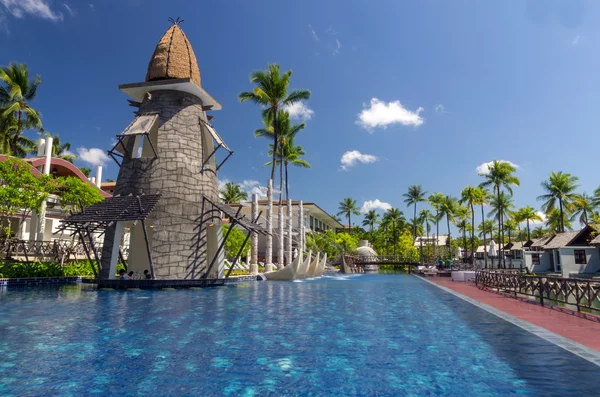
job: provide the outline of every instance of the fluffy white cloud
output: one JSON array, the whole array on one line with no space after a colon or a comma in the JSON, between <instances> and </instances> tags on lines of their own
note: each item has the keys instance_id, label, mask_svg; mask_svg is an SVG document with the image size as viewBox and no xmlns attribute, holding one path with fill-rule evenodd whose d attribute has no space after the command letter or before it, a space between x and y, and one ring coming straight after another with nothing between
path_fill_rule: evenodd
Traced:
<instances>
[{"instance_id":1,"label":"fluffy white cloud","mask_svg":"<svg viewBox=\"0 0 600 397\"><path fill-rule=\"evenodd\" d=\"M376 200L368 200L364 202L361 208L361 213L366 213L371 210L379 210L386 211L392 208L392 207L389 203L380 201L379 199L374 199Z\"/></svg>"},{"instance_id":2,"label":"fluffy white cloud","mask_svg":"<svg viewBox=\"0 0 600 397\"><path fill-rule=\"evenodd\" d=\"M93 166L102 166L106 165L109 161L109 157L104 150L97 148L92 148L88 149L82 147L77 149L78 155L81 160Z\"/></svg>"},{"instance_id":3,"label":"fluffy white cloud","mask_svg":"<svg viewBox=\"0 0 600 397\"><path fill-rule=\"evenodd\" d=\"M24 18L27 14L56 22L63 20L63 13L51 10L50 3L48 0L0 0L0 2L8 11L12 15L17 18Z\"/></svg>"},{"instance_id":4,"label":"fluffy white cloud","mask_svg":"<svg viewBox=\"0 0 600 397\"><path fill-rule=\"evenodd\" d=\"M244 180L239 184L241 190L248 193L249 200L251 200L253 194L257 194L259 199L266 198L267 196L267 187L260 185L260 182L255 180ZM218 189L222 190L228 182L232 182L228 179L220 179L218 182Z\"/></svg>"},{"instance_id":5,"label":"fluffy white cloud","mask_svg":"<svg viewBox=\"0 0 600 397\"><path fill-rule=\"evenodd\" d=\"M476 167L476 172L479 174L484 175L489 173L489 167L493 164L493 160L482 164ZM518 165L506 160L498 160L498 162L502 163L506 163L511 165L516 168L520 168L519 167Z\"/></svg>"},{"instance_id":6,"label":"fluffy white cloud","mask_svg":"<svg viewBox=\"0 0 600 397\"><path fill-rule=\"evenodd\" d=\"M530 225L538 225L543 224L545 223L547 218L545 213L544 213L541 211L536 211L536 214L541 217L541 221L532 221L531 220Z\"/></svg>"},{"instance_id":7,"label":"fluffy white cloud","mask_svg":"<svg viewBox=\"0 0 600 397\"><path fill-rule=\"evenodd\" d=\"M347 170L354 165L358 163L371 163L375 162L379 160L379 158L373 155L360 153L358 150L351 150L353 151L348 151L343 154L341 158L341 167L343 170Z\"/></svg>"},{"instance_id":8,"label":"fluffy white cloud","mask_svg":"<svg viewBox=\"0 0 600 397\"><path fill-rule=\"evenodd\" d=\"M285 110L289 113L292 119L298 119L303 121L310 120L314 115L314 111L307 106L307 105L302 102L297 102L289 106L285 106Z\"/></svg>"},{"instance_id":9,"label":"fluffy white cloud","mask_svg":"<svg viewBox=\"0 0 600 397\"><path fill-rule=\"evenodd\" d=\"M387 126L394 124L400 124L406 126L412 126L416 127L421 125L425 121L419 114L424 110L421 106L414 112L403 107L400 101L385 102L376 98L372 98L369 107L365 107L358 115L358 117L355 123L371 132L374 128L387 128Z\"/></svg>"}]
</instances>

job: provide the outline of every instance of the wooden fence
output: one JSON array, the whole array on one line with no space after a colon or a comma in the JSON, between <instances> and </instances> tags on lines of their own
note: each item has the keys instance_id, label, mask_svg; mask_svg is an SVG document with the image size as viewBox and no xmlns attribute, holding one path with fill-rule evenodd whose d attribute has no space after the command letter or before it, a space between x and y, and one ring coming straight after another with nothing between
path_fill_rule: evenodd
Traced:
<instances>
[{"instance_id":1,"label":"wooden fence","mask_svg":"<svg viewBox=\"0 0 600 397\"><path fill-rule=\"evenodd\" d=\"M523 295L537 298L542 306L547 302L553 302L559 304L571 305L576 307L578 312L584 309L591 312L600 313L600 280L558 277L538 275L529 275L518 272L482 270L476 272L475 284L481 289L490 288L498 291L510 293L516 296Z\"/></svg>"}]
</instances>

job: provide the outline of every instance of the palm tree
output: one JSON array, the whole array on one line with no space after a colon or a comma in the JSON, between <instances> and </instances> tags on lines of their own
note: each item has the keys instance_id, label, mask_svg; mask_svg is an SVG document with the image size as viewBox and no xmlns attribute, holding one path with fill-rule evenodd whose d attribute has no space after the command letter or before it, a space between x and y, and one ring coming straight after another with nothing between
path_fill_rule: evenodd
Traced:
<instances>
[{"instance_id":1,"label":"palm tree","mask_svg":"<svg viewBox=\"0 0 600 397\"><path fill-rule=\"evenodd\" d=\"M552 171L548 180L542 182L541 185L546 192L546 194L538 196L537 200L544 201L542 208L549 217L550 213L556 209L556 205L558 201L559 218L556 220L559 221L559 225L558 232L565 232L565 209L568 213L574 208L573 204L577 195L575 192L579 185L577 184L578 178L568 173L558 172Z\"/></svg>"},{"instance_id":2,"label":"palm tree","mask_svg":"<svg viewBox=\"0 0 600 397\"><path fill-rule=\"evenodd\" d=\"M280 187L283 191L283 172L285 167L286 201L289 197L288 181L288 166L290 163L298 167L310 168L310 164L300 157L305 155L302 146L294 144L294 139L297 134L306 127L304 123L292 125L290 118L289 113L283 109L279 109L277 119L277 128L279 135L279 144L277 152L274 157L273 144L269 145L269 156L276 158L276 162L280 167ZM267 116L263 121L265 125L263 128L255 130L255 137L265 137L273 139L274 135L274 129L270 119ZM264 165L272 165L272 160Z\"/></svg>"},{"instance_id":3,"label":"palm tree","mask_svg":"<svg viewBox=\"0 0 600 397\"><path fill-rule=\"evenodd\" d=\"M39 112L28 104L35 99L38 85L42 82L39 74L34 81L29 80L27 65L10 63L7 67L0 68L0 79L6 86L0 86L0 103L4 103L0 117L5 118L15 117L16 121L16 128L11 135L10 142L11 151L13 155L18 155L20 139L24 129L42 128L42 125Z\"/></svg>"},{"instance_id":4,"label":"palm tree","mask_svg":"<svg viewBox=\"0 0 600 397\"><path fill-rule=\"evenodd\" d=\"M337 215L344 215L348 220L348 224L349 230L351 233L351 214L360 215L357 206L357 201L351 198L347 197L342 200L339 204L338 210L339 211Z\"/></svg>"},{"instance_id":5,"label":"palm tree","mask_svg":"<svg viewBox=\"0 0 600 397\"><path fill-rule=\"evenodd\" d=\"M11 155L16 157L23 158L27 156L27 154L34 150L35 144L32 140L22 135L17 138L15 147L13 147L15 135L17 130L17 125L16 118L12 115L4 117L0 114L0 154ZM1 106L0 104L0 112L2 114Z\"/></svg>"},{"instance_id":6,"label":"palm tree","mask_svg":"<svg viewBox=\"0 0 600 397\"><path fill-rule=\"evenodd\" d=\"M434 255L436 260L438 259L437 250L437 244L439 233L439 222L441 218L440 215L440 210L442 203L444 199L444 195L441 193L434 193L429 196L428 201L431 206L435 209L436 213L435 212L436 233L434 243Z\"/></svg>"},{"instance_id":7,"label":"palm tree","mask_svg":"<svg viewBox=\"0 0 600 397\"><path fill-rule=\"evenodd\" d=\"M489 235L492 239L495 231L495 226L493 220L485 220L479 224L478 228L478 232L479 236ZM487 251L487 246L486 248L486 253Z\"/></svg>"},{"instance_id":8,"label":"palm tree","mask_svg":"<svg viewBox=\"0 0 600 397\"><path fill-rule=\"evenodd\" d=\"M292 72L291 70L281 75L279 64L269 64L267 70L262 70L253 72L250 77L250 82L256 85L253 91L245 92L241 92L238 96L240 103L249 100L263 107L263 118L270 120L273 128L273 147L277 147L280 144L277 118L280 109L287 105L291 105L300 101L310 99L310 91L306 90L294 90L288 94L289 85ZM274 151L272 157L272 162L271 179L274 180L276 163L276 151Z\"/></svg>"},{"instance_id":9,"label":"palm tree","mask_svg":"<svg viewBox=\"0 0 600 397\"><path fill-rule=\"evenodd\" d=\"M513 193L512 186L519 186L520 184L519 178L513 175L516 169L512 164L504 161L493 160L492 165L488 167L488 172L479 174L486 179L480 184L483 187L493 186L496 194L497 202L501 205L500 194L502 189L506 189L511 196ZM497 213L500 236L501 240L504 241L503 220L504 211L500 207ZM504 257L503 259L504 265L506 265Z\"/></svg>"},{"instance_id":10,"label":"palm tree","mask_svg":"<svg viewBox=\"0 0 600 397\"><path fill-rule=\"evenodd\" d=\"M241 190L241 186L239 184L232 182L227 182L224 188L219 192L222 200L226 204L235 204L248 199L248 193Z\"/></svg>"},{"instance_id":11,"label":"palm tree","mask_svg":"<svg viewBox=\"0 0 600 397\"><path fill-rule=\"evenodd\" d=\"M574 205L574 212L571 218L571 221L575 220L578 217L579 222L585 225L589 224L589 218L593 216L597 207L595 202L594 197L591 197L584 192L584 193L575 196L573 203Z\"/></svg>"},{"instance_id":12,"label":"palm tree","mask_svg":"<svg viewBox=\"0 0 600 397\"><path fill-rule=\"evenodd\" d=\"M392 227L393 254L396 256L397 230L402 228L400 226L405 223L405 219L403 213L399 209L395 208L390 208L384 215L384 219L382 222L383 225L384 221L386 225L391 225Z\"/></svg>"},{"instance_id":13,"label":"palm tree","mask_svg":"<svg viewBox=\"0 0 600 397\"><path fill-rule=\"evenodd\" d=\"M572 226L568 218L566 213L562 213L562 217L560 210L555 208L550 210L547 214L545 224L549 231L556 234L565 231L565 229L572 230Z\"/></svg>"},{"instance_id":14,"label":"palm tree","mask_svg":"<svg viewBox=\"0 0 600 397\"><path fill-rule=\"evenodd\" d=\"M489 192L485 189L480 186L475 188L473 194L474 198L472 204L480 206L481 210L481 214L482 224L485 220L485 215L484 206L488 203L489 199ZM486 228L483 228L483 242L485 251L487 252L487 235L485 232ZM487 269L487 254L484 254L484 265Z\"/></svg>"},{"instance_id":15,"label":"palm tree","mask_svg":"<svg viewBox=\"0 0 600 397\"><path fill-rule=\"evenodd\" d=\"M85 167L81 167L80 170L86 177L89 177L91 173L91 169Z\"/></svg>"},{"instance_id":16,"label":"palm tree","mask_svg":"<svg viewBox=\"0 0 600 397\"><path fill-rule=\"evenodd\" d=\"M430 212L430 211L426 209L422 209L419 214L419 222L423 225L425 225L426 234L429 238L430 232L431 222L435 222L435 215Z\"/></svg>"},{"instance_id":17,"label":"palm tree","mask_svg":"<svg viewBox=\"0 0 600 397\"><path fill-rule=\"evenodd\" d=\"M371 236L373 235L374 225L377 224L378 220L378 215L375 210L369 210L365 215L363 220L362 225L366 227L369 226L370 230Z\"/></svg>"},{"instance_id":18,"label":"palm tree","mask_svg":"<svg viewBox=\"0 0 600 397\"><path fill-rule=\"evenodd\" d=\"M416 238L416 229L417 223L416 219L417 213L417 202L425 202L425 196L426 192L423 189L421 185L410 185L407 193L403 194L405 198L404 202L407 204L407 207L414 206L413 225L413 242Z\"/></svg>"},{"instance_id":19,"label":"palm tree","mask_svg":"<svg viewBox=\"0 0 600 397\"><path fill-rule=\"evenodd\" d=\"M467 208L457 203L455 206L453 223L456 225L460 232L461 230L463 234L463 247L466 255L467 247L466 229L470 227L470 226L467 220L469 212Z\"/></svg>"},{"instance_id":20,"label":"palm tree","mask_svg":"<svg viewBox=\"0 0 600 397\"><path fill-rule=\"evenodd\" d=\"M512 208L514 208L513 200L511 196L506 193L502 191L500 195L496 197L491 198L490 202L491 210L488 214L488 217L500 217L503 219L508 219L512 214ZM499 243L504 244L504 235L502 232ZM504 229L504 221L502 225Z\"/></svg>"},{"instance_id":21,"label":"palm tree","mask_svg":"<svg viewBox=\"0 0 600 397\"><path fill-rule=\"evenodd\" d=\"M533 238L540 238L545 237L549 235L549 231L541 226L539 226L532 231L531 236Z\"/></svg>"},{"instance_id":22,"label":"palm tree","mask_svg":"<svg viewBox=\"0 0 600 397\"><path fill-rule=\"evenodd\" d=\"M70 152L71 143L67 142L63 143L60 142L60 137L57 133L53 138L52 145L52 156L60 158L72 163L77 157L76 155Z\"/></svg>"},{"instance_id":23,"label":"palm tree","mask_svg":"<svg viewBox=\"0 0 600 397\"><path fill-rule=\"evenodd\" d=\"M533 207L527 206L522 208L517 211L517 217L520 222L526 222L527 232L527 241L531 240L530 226L530 222L535 221L542 221L542 219Z\"/></svg>"},{"instance_id":24,"label":"palm tree","mask_svg":"<svg viewBox=\"0 0 600 397\"><path fill-rule=\"evenodd\" d=\"M440 217L446 217L448 234L448 245L451 246L451 240L450 221L454 221L454 217L456 212L456 209L458 204L456 199L448 195L446 195L443 200L441 204L439 213Z\"/></svg>"},{"instance_id":25,"label":"palm tree","mask_svg":"<svg viewBox=\"0 0 600 397\"><path fill-rule=\"evenodd\" d=\"M481 187L475 187L468 185L462 190L461 195L460 204L466 204L469 208L471 216L471 252L474 256L475 248L475 230L474 205L483 205L482 202L486 200L482 198L482 194L485 196ZM483 212L483 206L482 209Z\"/></svg>"}]
</instances>

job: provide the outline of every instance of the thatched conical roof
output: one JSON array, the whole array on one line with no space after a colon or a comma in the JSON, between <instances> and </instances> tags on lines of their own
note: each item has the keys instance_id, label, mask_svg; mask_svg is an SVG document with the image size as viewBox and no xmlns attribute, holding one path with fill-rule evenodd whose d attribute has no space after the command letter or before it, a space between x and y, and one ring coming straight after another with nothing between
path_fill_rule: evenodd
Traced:
<instances>
[{"instance_id":1,"label":"thatched conical roof","mask_svg":"<svg viewBox=\"0 0 600 397\"><path fill-rule=\"evenodd\" d=\"M149 63L146 77L146 81L151 81L168 79L191 78L196 84L201 85L200 78L200 73L195 54L189 41L177 21L166 32L160 40L155 50Z\"/></svg>"}]
</instances>

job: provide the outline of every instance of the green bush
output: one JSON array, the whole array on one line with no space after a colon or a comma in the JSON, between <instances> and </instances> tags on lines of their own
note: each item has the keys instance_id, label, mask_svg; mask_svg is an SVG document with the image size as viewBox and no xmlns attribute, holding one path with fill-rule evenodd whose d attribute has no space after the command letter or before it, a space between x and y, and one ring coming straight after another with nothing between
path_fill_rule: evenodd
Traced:
<instances>
[{"instance_id":1,"label":"green bush","mask_svg":"<svg viewBox=\"0 0 600 397\"><path fill-rule=\"evenodd\" d=\"M47 263L33 262L31 263L7 262L0 265L1 272L0 277L9 278L51 277L73 277L77 276L88 277L93 277L94 273L90 261L83 261L81 262L74 262L66 264L62 267L58 264L54 263ZM124 267L120 263L118 270Z\"/></svg>"}]
</instances>

